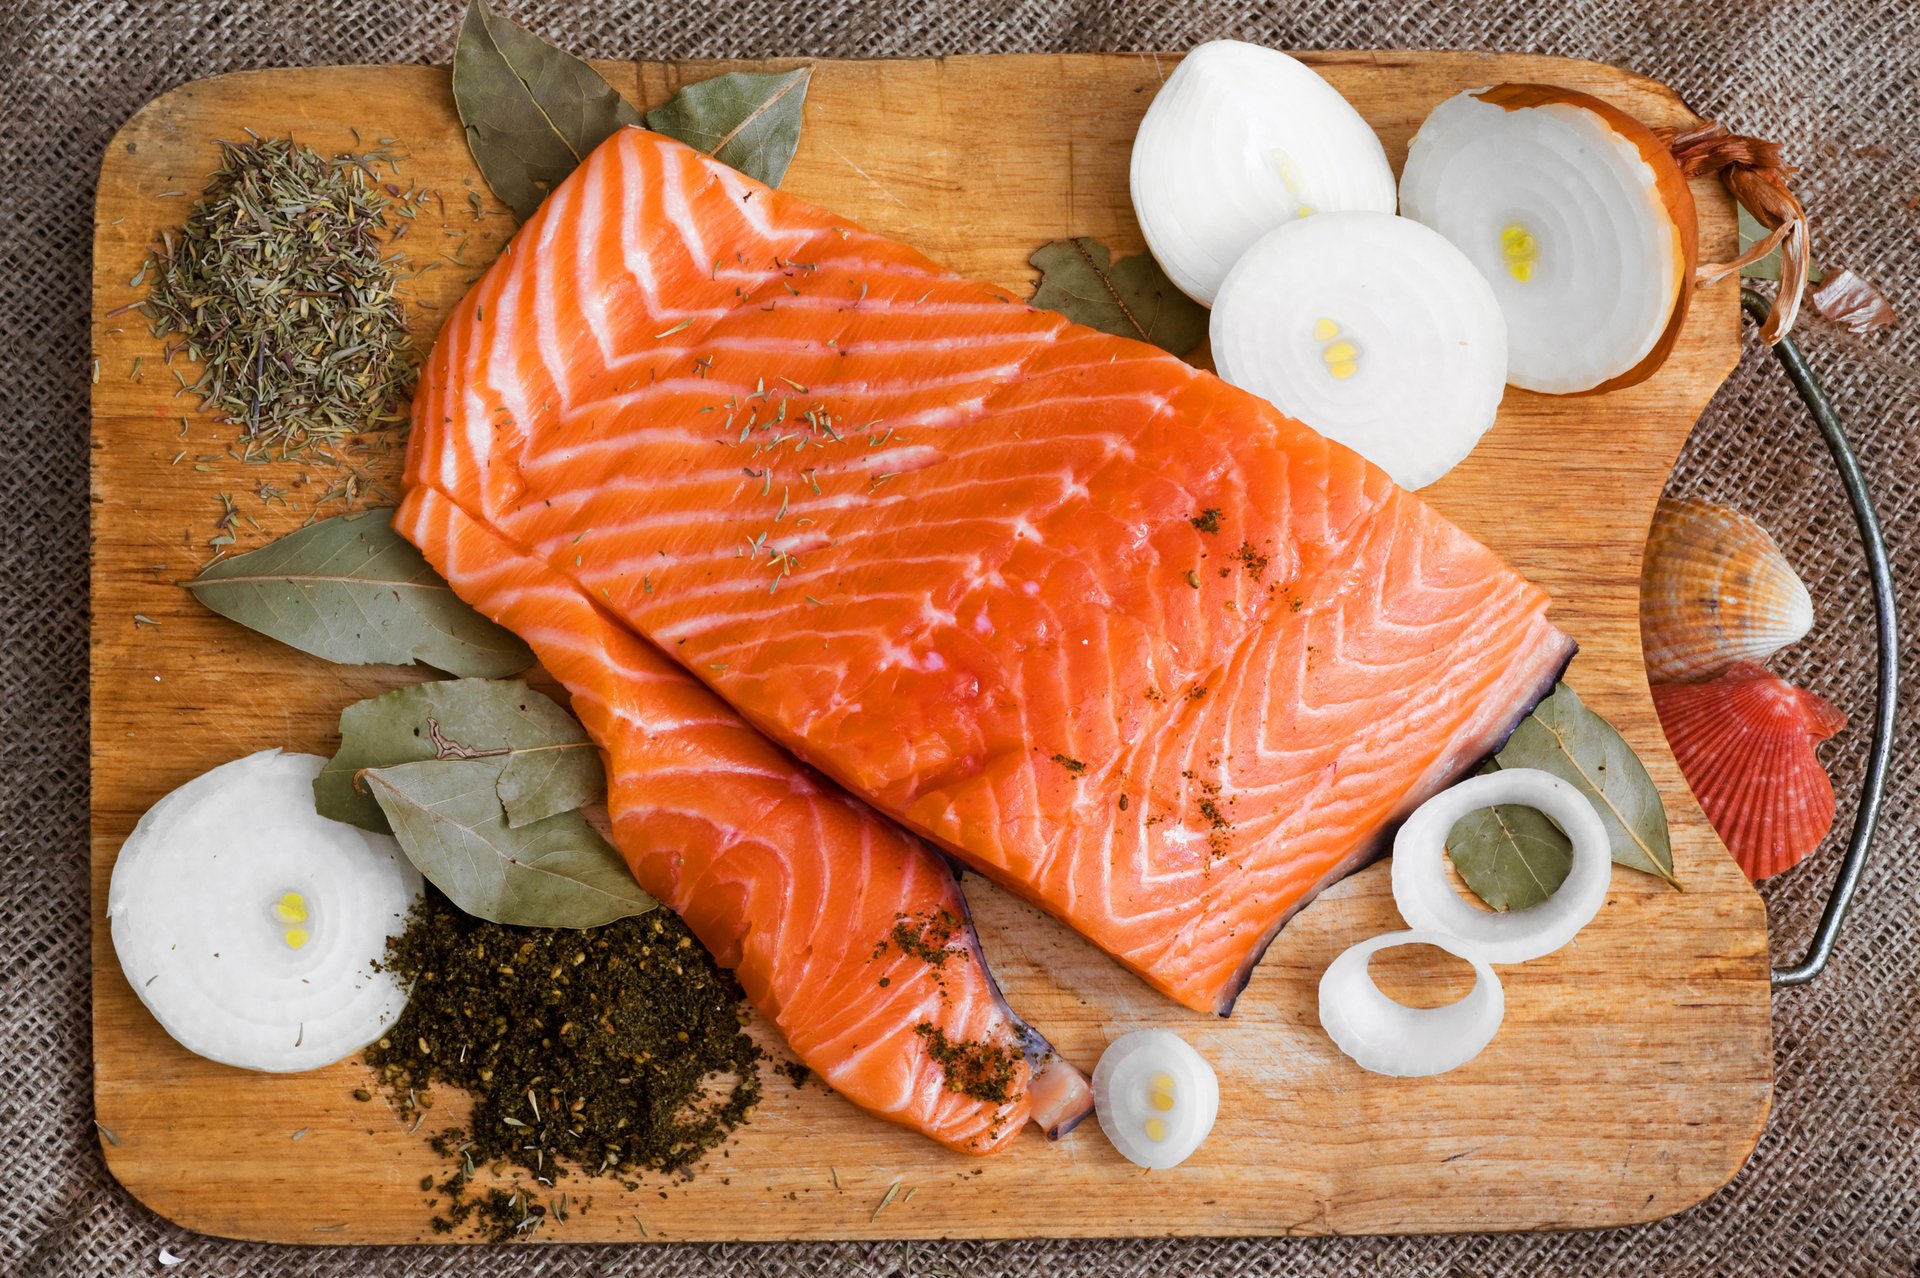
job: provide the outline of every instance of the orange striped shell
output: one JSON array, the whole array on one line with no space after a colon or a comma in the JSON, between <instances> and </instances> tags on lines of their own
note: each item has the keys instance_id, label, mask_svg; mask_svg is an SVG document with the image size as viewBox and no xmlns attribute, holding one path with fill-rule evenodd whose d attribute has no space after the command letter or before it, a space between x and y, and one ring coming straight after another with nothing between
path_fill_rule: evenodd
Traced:
<instances>
[{"instance_id":1,"label":"orange striped shell","mask_svg":"<svg viewBox=\"0 0 1920 1278\"><path fill-rule=\"evenodd\" d=\"M1832 785L1814 749L1845 726L1845 717L1823 697L1797 688L1756 664L1741 662L1716 679L1700 683L1654 686L1653 695L1663 728L1685 778L1719 836L1750 879L1757 881L1791 868L1818 847L1834 821L1836 802Z\"/></svg>"},{"instance_id":2,"label":"orange striped shell","mask_svg":"<svg viewBox=\"0 0 1920 1278\"><path fill-rule=\"evenodd\" d=\"M1642 571L1640 611L1644 658L1651 679L1661 682L1685 682L1716 676L1741 661L1759 662L1806 636L1813 623L1813 605L1808 591L1769 534L1751 518L1727 507L1691 498L1661 498L1650 529Z\"/></svg>"}]
</instances>

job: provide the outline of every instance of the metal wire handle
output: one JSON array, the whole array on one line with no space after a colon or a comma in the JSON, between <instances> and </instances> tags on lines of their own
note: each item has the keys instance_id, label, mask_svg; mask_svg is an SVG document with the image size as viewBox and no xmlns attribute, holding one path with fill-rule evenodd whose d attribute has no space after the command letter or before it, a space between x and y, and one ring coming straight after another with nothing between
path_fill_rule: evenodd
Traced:
<instances>
[{"instance_id":1,"label":"metal wire handle","mask_svg":"<svg viewBox=\"0 0 1920 1278\"><path fill-rule=\"evenodd\" d=\"M1818 425L1833 458L1857 522L1871 582L1876 613L1878 681L1873 738L1855 820L1845 856L1805 956L1796 965L1772 968L1771 983L1776 988L1808 984L1825 970L1860 881L1880 813L1891 756L1898 694L1898 626L1891 568L1879 522L1856 457L1831 403L1793 340L1784 337L1772 348L1786 375ZM1758 323L1768 315L1769 301L1750 288L1741 289L1742 309Z\"/></svg>"}]
</instances>

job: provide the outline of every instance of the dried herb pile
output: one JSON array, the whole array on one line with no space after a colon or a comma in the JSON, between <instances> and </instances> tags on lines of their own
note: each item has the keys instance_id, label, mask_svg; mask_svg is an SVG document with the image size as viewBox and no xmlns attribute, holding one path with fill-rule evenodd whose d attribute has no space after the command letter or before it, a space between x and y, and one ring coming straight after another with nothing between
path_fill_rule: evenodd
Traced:
<instances>
[{"instance_id":1,"label":"dried herb pile","mask_svg":"<svg viewBox=\"0 0 1920 1278\"><path fill-rule=\"evenodd\" d=\"M243 427L252 446L275 444L292 453L308 440L386 429L402 423L416 363L397 286L407 274L399 256L384 249L390 194L361 157L329 158L287 139L257 139L221 145L221 162L183 227L164 232L147 267L149 294L142 308L156 336L169 337L167 361L182 351L202 366L201 376L188 387L208 409Z\"/></svg>"},{"instance_id":2,"label":"dried herb pile","mask_svg":"<svg viewBox=\"0 0 1920 1278\"><path fill-rule=\"evenodd\" d=\"M454 1167L433 1190L446 1197L434 1227L446 1233L466 1226L498 1239L531 1233L552 1211L564 1219L565 1196L549 1193L568 1167L630 1179L635 1172L683 1170L724 1141L760 1099L759 1049L743 1031L742 991L731 975L716 967L679 919L664 909L587 930L514 928L475 919L430 888L401 935L390 941L385 964L410 991L410 1003L394 1028L365 1054L403 1113L432 1106L431 1088L446 1083L470 1093L474 1104L467 1126L442 1131L432 1139ZM469 1192L478 1170L524 1168L534 1184L521 1192Z\"/></svg>"}]
</instances>

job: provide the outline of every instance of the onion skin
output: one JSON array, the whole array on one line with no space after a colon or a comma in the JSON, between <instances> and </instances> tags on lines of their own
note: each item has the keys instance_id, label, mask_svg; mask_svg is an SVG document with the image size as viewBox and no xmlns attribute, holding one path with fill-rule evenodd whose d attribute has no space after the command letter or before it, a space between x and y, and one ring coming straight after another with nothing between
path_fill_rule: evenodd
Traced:
<instances>
[{"instance_id":1,"label":"onion skin","mask_svg":"<svg viewBox=\"0 0 1920 1278\"><path fill-rule=\"evenodd\" d=\"M1574 90L1552 85L1505 83L1471 93L1472 98L1512 111L1551 105L1566 105L1598 115L1613 132L1632 144L1655 174L1656 188L1677 235L1679 251L1676 255L1676 300L1665 329L1646 356L1632 368L1589 389L1567 393L1565 397L1592 395L1632 386L1650 377L1666 360L1678 338L1688 312L1698 254L1698 215L1687 180L1666 144L1652 130L1621 109L1597 97Z\"/></svg>"},{"instance_id":2,"label":"onion skin","mask_svg":"<svg viewBox=\"0 0 1920 1278\"><path fill-rule=\"evenodd\" d=\"M1712 283L1779 248L1781 256L1780 284L1759 335L1770 346L1778 343L1793 327L1811 270L1810 223L1804 208L1787 183L1796 170L1786 164L1779 145L1759 138L1732 133L1717 121L1705 121L1686 131L1657 130L1686 176L1718 175L1723 185L1770 233L1728 262L1701 266L1695 276L1701 284Z\"/></svg>"}]
</instances>

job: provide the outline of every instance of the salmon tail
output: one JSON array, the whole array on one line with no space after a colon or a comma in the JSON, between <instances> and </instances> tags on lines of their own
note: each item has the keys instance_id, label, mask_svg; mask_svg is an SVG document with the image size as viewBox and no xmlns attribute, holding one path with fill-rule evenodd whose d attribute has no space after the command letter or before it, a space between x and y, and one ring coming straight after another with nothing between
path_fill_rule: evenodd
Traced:
<instances>
[{"instance_id":1,"label":"salmon tail","mask_svg":"<svg viewBox=\"0 0 1920 1278\"><path fill-rule=\"evenodd\" d=\"M1052 1141L1067 1135L1094 1111L1092 1084L1083 1072L1062 1057L1044 1035L1017 1015L1006 1001L999 984L985 958L960 879L962 866L942 852L928 849L953 869L963 925L959 930L968 951L977 963L993 996L1017 1030L1019 1046L1030 1070L1027 1086L1031 1107L1030 1119Z\"/></svg>"},{"instance_id":2,"label":"salmon tail","mask_svg":"<svg viewBox=\"0 0 1920 1278\"><path fill-rule=\"evenodd\" d=\"M1059 1056L1048 1056L1031 1076L1028 1087L1032 1104L1031 1121L1040 1126L1048 1140L1057 1140L1068 1134L1094 1112L1094 1098L1090 1082L1082 1072Z\"/></svg>"}]
</instances>

